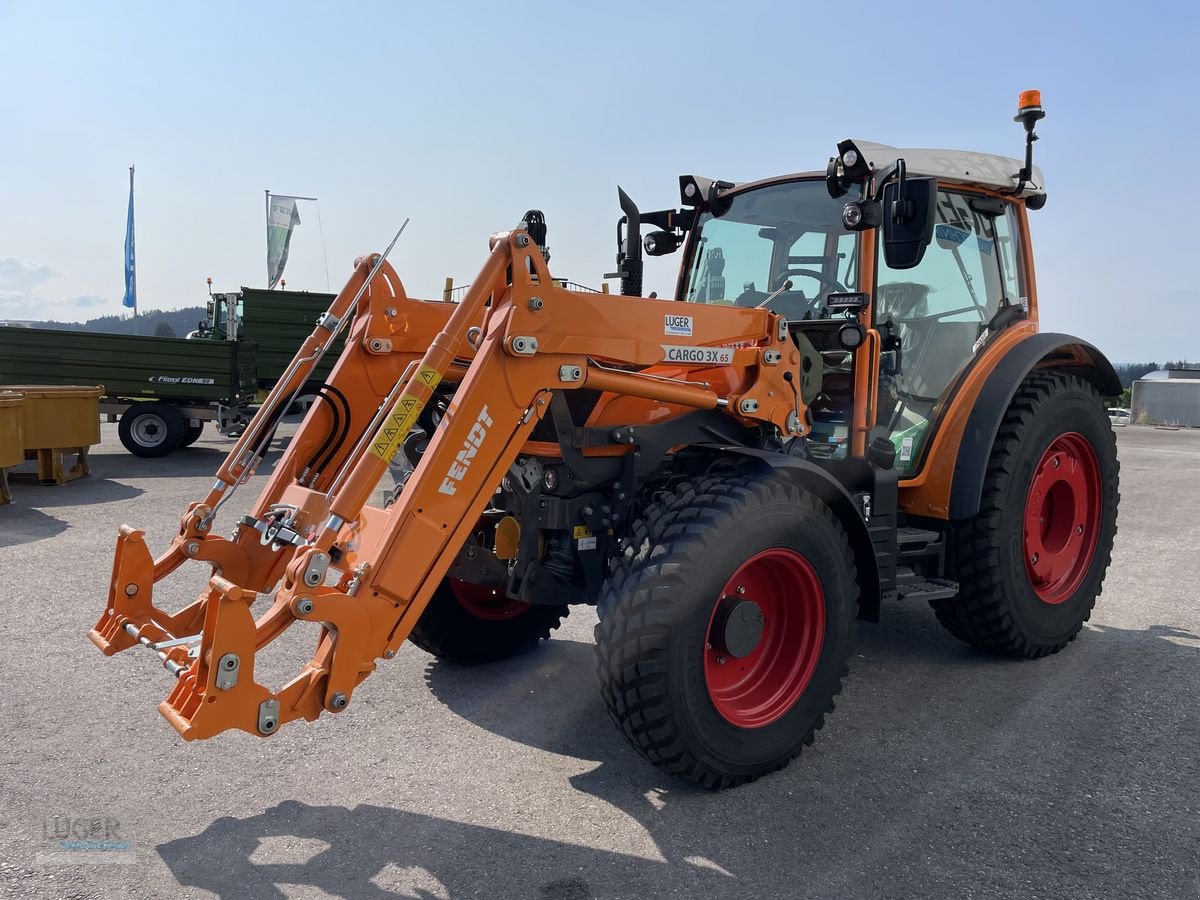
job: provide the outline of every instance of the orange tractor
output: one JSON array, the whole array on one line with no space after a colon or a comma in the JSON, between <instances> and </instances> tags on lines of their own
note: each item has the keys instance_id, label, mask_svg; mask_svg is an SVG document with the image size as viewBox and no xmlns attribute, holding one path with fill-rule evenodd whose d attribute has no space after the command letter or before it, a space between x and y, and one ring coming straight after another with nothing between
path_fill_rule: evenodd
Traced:
<instances>
[{"instance_id":1,"label":"orange tractor","mask_svg":"<svg viewBox=\"0 0 1200 900\"><path fill-rule=\"evenodd\" d=\"M567 291L549 273L545 218L531 211L517 229L492 235L490 256L458 304L411 299L383 253L364 257L221 467L207 496L189 506L169 549L154 560L139 530L121 527L107 606L90 637L106 655L140 645L153 651L176 680L159 711L188 740L236 729L268 737L289 721L345 711L358 685L407 641L457 663L487 662L534 648L578 604L595 605L599 685L612 718L636 750L653 763L711 788L735 785L788 764L821 726L846 675L854 618L878 621L886 603L924 598L953 635L984 650L1034 659L1060 650L1077 635L1099 595L1116 529L1118 474L1114 437L1099 397L1120 392L1112 366L1094 346L1067 334L1041 333L1027 214L1046 203L1042 177L1031 161L1041 97L1023 93L1017 118L1026 127L1026 159L842 141L825 171L736 184L689 176L679 179L682 208L642 214L624 192L618 229L621 295ZM215 533L220 508L258 468L287 402L343 330L346 347L310 410L228 539ZM265 686L256 677L256 655L303 622L317 633L315 652L288 684ZM155 585L192 559L212 570L200 597L174 613L153 605ZM641 298L643 255L682 254L674 300ZM370 505L394 457L409 462L388 505Z\"/></svg>"}]
</instances>

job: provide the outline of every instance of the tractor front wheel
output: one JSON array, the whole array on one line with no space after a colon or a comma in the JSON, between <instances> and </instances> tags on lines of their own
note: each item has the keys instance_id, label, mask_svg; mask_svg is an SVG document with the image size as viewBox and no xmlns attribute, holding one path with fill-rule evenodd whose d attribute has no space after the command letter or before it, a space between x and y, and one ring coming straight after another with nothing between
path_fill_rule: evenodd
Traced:
<instances>
[{"instance_id":1,"label":"tractor front wheel","mask_svg":"<svg viewBox=\"0 0 1200 900\"><path fill-rule=\"evenodd\" d=\"M940 623L959 639L982 649L1034 659L1058 651L1075 638L1092 611L1108 567L1116 529L1119 466L1113 430L1094 387L1077 376L1056 372L1040 372L1027 377L1010 404L990 455L980 509L974 517L953 526L948 557L949 574L961 583L959 596L932 604Z\"/></svg>"},{"instance_id":2,"label":"tractor front wheel","mask_svg":"<svg viewBox=\"0 0 1200 900\"><path fill-rule=\"evenodd\" d=\"M438 588L409 637L410 642L439 658L466 665L496 661L532 650L553 631L570 612L567 605L535 605L509 599L501 588L495 589L446 577Z\"/></svg>"},{"instance_id":3,"label":"tractor front wheel","mask_svg":"<svg viewBox=\"0 0 1200 900\"><path fill-rule=\"evenodd\" d=\"M810 742L832 708L846 669L858 591L855 566L846 535L828 507L795 484L777 477L732 473L680 484L646 510L601 594L595 631L601 692L613 720L638 752L657 766L714 790L734 786L785 766Z\"/></svg>"}]
</instances>

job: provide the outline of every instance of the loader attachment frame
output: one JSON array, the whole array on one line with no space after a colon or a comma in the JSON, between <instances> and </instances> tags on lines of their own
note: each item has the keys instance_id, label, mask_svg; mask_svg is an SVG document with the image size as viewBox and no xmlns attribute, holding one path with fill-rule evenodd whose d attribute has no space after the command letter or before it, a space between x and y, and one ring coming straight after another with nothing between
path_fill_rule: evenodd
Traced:
<instances>
[{"instance_id":1,"label":"loader attachment frame","mask_svg":"<svg viewBox=\"0 0 1200 900\"><path fill-rule=\"evenodd\" d=\"M535 242L521 229L493 235L490 255L458 305L409 299L394 269L379 255L364 257L223 464L208 495L188 508L167 552L153 560L142 531L121 526L107 606L89 637L107 655L140 645L153 651L177 682L159 710L185 739L206 738L232 728L267 737L288 721L344 710L358 684L403 644L557 392L585 388L697 409L720 409L744 424L781 437L803 434L808 416L793 387L802 360L783 319L766 309L671 304L644 298L570 292L555 283ZM294 390L301 385L338 330L350 327L345 348L323 391L277 462L252 510L227 539L212 533L216 515L231 493L252 475ZM443 382L457 384L452 399L395 503L384 509L367 503L393 457ZM256 655L298 621L321 625L315 654L283 688L274 692L255 680ZM171 615L153 605L154 585L191 559L212 567L206 589L186 609ZM736 375L719 388L688 377L688 356L730 367ZM663 325L680 312L696 323L687 336ZM250 607L263 593L271 596L270 608L256 619Z\"/></svg>"}]
</instances>

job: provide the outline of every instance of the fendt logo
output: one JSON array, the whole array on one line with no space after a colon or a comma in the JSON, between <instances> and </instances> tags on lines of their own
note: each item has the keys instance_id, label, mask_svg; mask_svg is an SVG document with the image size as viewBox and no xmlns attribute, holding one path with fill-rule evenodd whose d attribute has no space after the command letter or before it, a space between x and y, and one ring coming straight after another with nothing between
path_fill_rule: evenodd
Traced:
<instances>
[{"instance_id":1,"label":"fendt logo","mask_svg":"<svg viewBox=\"0 0 1200 900\"><path fill-rule=\"evenodd\" d=\"M488 414L488 409L486 404L481 411L464 442L463 449L457 453L455 462L451 466L439 489L441 493L453 496L456 492L457 484L463 480L473 460L487 435L487 431L494 422Z\"/></svg>"}]
</instances>

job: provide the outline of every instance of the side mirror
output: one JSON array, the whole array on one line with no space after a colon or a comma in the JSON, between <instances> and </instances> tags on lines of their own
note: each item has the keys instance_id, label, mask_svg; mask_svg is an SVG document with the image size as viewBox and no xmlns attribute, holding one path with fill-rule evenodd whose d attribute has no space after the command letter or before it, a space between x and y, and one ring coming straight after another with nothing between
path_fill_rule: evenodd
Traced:
<instances>
[{"instance_id":1,"label":"side mirror","mask_svg":"<svg viewBox=\"0 0 1200 900\"><path fill-rule=\"evenodd\" d=\"M937 189L936 179L930 178L906 179L903 161L898 161L899 179L885 185L883 196L883 248L886 265L892 269L909 269L919 265L932 238Z\"/></svg>"},{"instance_id":2,"label":"side mirror","mask_svg":"<svg viewBox=\"0 0 1200 900\"><path fill-rule=\"evenodd\" d=\"M211 322L214 310L214 303L211 299L206 302L206 312Z\"/></svg>"},{"instance_id":3,"label":"side mirror","mask_svg":"<svg viewBox=\"0 0 1200 900\"><path fill-rule=\"evenodd\" d=\"M644 247L647 255L654 257L667 255L676 251L679 246L679 239L673 232L660 230L648 233L644 240Z\"/></svg>"}]
</instances>

